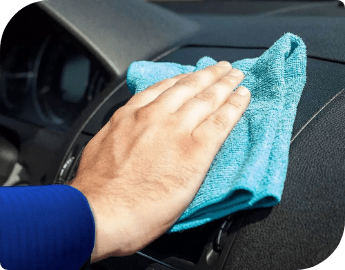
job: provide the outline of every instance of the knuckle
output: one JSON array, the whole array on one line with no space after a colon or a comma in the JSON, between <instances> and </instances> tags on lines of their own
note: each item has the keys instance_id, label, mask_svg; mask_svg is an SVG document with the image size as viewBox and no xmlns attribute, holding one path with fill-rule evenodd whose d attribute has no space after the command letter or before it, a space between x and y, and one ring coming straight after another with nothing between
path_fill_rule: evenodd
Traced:
<instances>
[{"instance_id":1,"label":"knuckle","mask_svg":"<svg viewBox=\"0 0 345 270\"><path fill-rule=\"evenodd\" d=\"M219 84L224 86L225 87L229 88L233 88L235 83L235 79L231 76L232 77L225 76L221 78L218 82Z\"/></svg>"},{"instance_id":2,"label":"knuckle","mask_svg":"<svg viewBox=\"0 0 345 270\"><path fill-rule=\"evenodd\" d=\"M211 134L204 129L200 129L195 133L194 131L192 134L192 139L199 148L206 148L210 141L211 141L215 138L211 137Z\"/></svg>"},{"instance_id":3,"label":"knuckle","mask_svg":"<svg viewBox=\"0 0 345 270\"><path fill-rule=\"evenodd\" d=\"M109 124L111 125L115 125L116 122L117 124L118 117L115 115L113 115L109 120Z\"/></svg>"},{"instance_id":4,"label":"knuckle","mask_svg":"<svg viewBox=\"0 0 345 270\"><path fill-rule=\"evenodd\" d=\"M209 91L205 92L204 90L204 92L197 94L194 98L198 100L212 104L214 104L217 98L215 94L215 93Z\"/></svg>"},{"instance_id":5,"label":"knuckle","mask_svg":"<svg viewBox=\"0 0 345 270\"><path fill-rule=\"evenodd\" d=\"M246 76L244 74L241 70L237 69L233 69L227 74L234 76L234 77L243 78Z\"/></svg>"},{"instance_id":6,"label":"knuckle","mask_svg":"<svg viewBox=\"0 0 345 270\"><path fill-rule=\"evenodd\" d=\"M203 77L210 79L218 79L222 76L224 75L224 68L217 66L210 66L200 72L203 72Z\"/></svg>"},{"instance_id":7,"label":"knuckle","mask_svg":"<svg viewBox=\"0 0 345 270\"><path fill-rule=\"evenodd\" d=\"M146 89L145 92L149 91L151 89L159 88L161 86L165 83L165 81L161 81L159 82L158 82L155 84Z\"/></svg>"},{"instance_id":8,"label":"knuckle","mask_svg":"<svg viewBox=\"0 0 345 270\"><path fill-rule=\"evenodd\" d=\"M226 70L228 70L232 68L232 66L229 62L228 64L230 64L226 66L222 66L216 65L209 66L203 70L206 72L210 72L212 76L217 76L222 73L224 72L224 68L226 68Z\"/></svg>"},{"instance_id":9,"label":"knuckle","mask_svg":"<svg viewBox=\"0 0 345 270\"><path fill-rule=\"evenodd\" d=\"M134 111L133 114L134 120L140 122L144 121L148 121L152 116L153 112L152 113L153 109L150 107L152 106L144 106Z\"/></svg>"},{"instance_id":10,"label":"knuckle","mask_svg":"<svg viewBox=\"0 0 345 270\"><path fill-rule=\"evenodd\" d=\"M209 120L212 122L215 127L221 130L223 130L227 128L229 122L226 116L222 114L218 113L219 114L215 114L211 116L210 116Z\"/></svg>"},{"instance_id":11,"label":"knuckle","mask_svg":"<svg viewBox=\"0 0 345 270\"><path fill-rule=\"evenodd\" d=\"M182 74L178 75L172 78L168 79L171 84L174 85L178 84L179 82L188 76L188 74Z\"/></svg>"},{"instance_id":12,"label":"knuckle","mask_svg":"<svg viewBox=\"0 0 345 270\"><path fill-rule=\"evenodd\" d=\"M143 97L147 94L145 89L145 91L142 91L132 96L128 101L125 106L126 106L130 105L128 106L134 105L142 100ZM148 91L148 88L147 89Z\"/></svg>"},{"instance_id":13,"label":"knuckle","mask_svg":"<svg viewBox=\"0 0 345 270\"><path fill-rule=\"evenodd\" d=\"M218 76L218 75L222 70L222 68L218 66L212 65L214 66L210 66L203 70L208 73L209 73L210 76L214 76L214 77Z\"/></svg>"},{"instance_id":14,"label":"knuckle","mask_svg":"<svg viewBox=\"0 0 345 270\"><path fill-rule=\"evenodd\" d=\"M115 111L115 113L110 117L109 122L111 124L113 124L118 121L118 119L122 118L125 114L126 113L126 109L125 106L123 106L121 107Z\"/></svg>"},{"instance_id":15,"label":"knuckle","mask_svg":"<svg viewBox=\"0 0 345 270\"><path fill-rule=\"evenodd\" d=\"M108 123L113 124L115 120L115 118L114 120L115 114L114 114L109 118Z\"/></svg>"},{"instance_id":16,"label":"knuckle","mask_svg":"<svg viewBox=\"0 0 345 270\"><path fill-rule=\"evenodd\" d=\"M196 79L194 76L190 76L185 78L184 78L178 81L175 85L180 86L188 87L193 88L197 87L198 83L197 77Z\"/></svg>"},{"instance_id":17,"label":"knuckle","mask_svg":"<svg viewBox=\"0 0 345 270\"><path fill-rule=\"evenodd\" d=\"M145 93L148 93L150 91L154 91L158 88L163 88L167 86L175 84L177 82L188 75L185 74L180 74L174 77L163 80L158 82L153 85L152 85L145 90Z\"/></svg>"},{"instance_id":18,"label":"knuckle","mask_svg":"<svg viewBox=\"0 0 345 270\"><path fill-rule=\"evenodd\" d=\"M193 140L191 140L191 138L187 136L185 136L183 137L178 139L177 143L179 148L181 152L181 157L189 157L195 155L196 147L196 146Z\"/></svg>"},{"instance_id":19,"label":"knuckle","mask_svg":"<svg viewBox=\"0 0 345 270\"><path fill-rule=\"evenodd\" d=\"M125 105L121 107L116 110L114 114L121 116L125 114L127 111L128 107Z\"/></svg>"},{"instance_id":20,"label":"knuckle","mask_svg":"<svg viewBox=\"0 0 345 270\"><path fill-rule=\"evenodd\" d=\"M129 105L135 103L138 98L141 94L141 92L137 94L136 94L131 97L127 103L127 105Z\"/></svg>"},{"instance_id":21,"label":"knuckle","mask_svg":"<svg viewBox=\"0 0 345 270\"><path fill-rule=\"evenodd\" d=\"M179 80L188 76L190 74L180 74L176 76L171 79L175 79Z\"/></svg>"},{"instance_id":22,"label":"knuckle","mask_svg":"<svg viewBox=\"0 0 345 270\"><path fill-rule=\"evenodd\" d=\"M231 106L235 108L236 109L240 109L242 108L244 103L244 100L243 96L241 96L235 93L233 93L227 101L226 103Z\"/></svg>"},{"instance_id":23,"label":"knuckle","mask_svg":"<svg viewBox=\"0 0 345 270\"><path fill-rule=\"evenodd\" d=\"M116 117L114 113L110 118L108 122L111 124L114 124L116 120L117 117Z\"/></svg>"},{"instance_id":24,"label":"knuckle","mask_svg":"<svg viewBox=\"0 0 345 270\"><path fill-rule=\"evenodd\" d=\"M227 76L222 77L222 80L226 81L231 84L233 84L231 85L238 84L241 80L242 82L242 78L241 77L230 74L225 75Z\"/></svg>"}]
</instances>

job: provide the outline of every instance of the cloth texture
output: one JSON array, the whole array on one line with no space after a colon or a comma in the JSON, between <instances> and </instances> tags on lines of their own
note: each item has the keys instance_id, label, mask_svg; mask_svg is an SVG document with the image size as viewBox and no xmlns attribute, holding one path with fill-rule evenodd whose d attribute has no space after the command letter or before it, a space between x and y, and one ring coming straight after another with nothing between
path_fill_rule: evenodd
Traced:
<instances>
[{"instance_id":1,"label":"cloth texture","mask_svg":"<svg viewBox=\"0 0 345 270\"><path fill-rule=\"evenodd\" d=\"M71 186L61 185L50 185L46 186L12 187L0 187L0 264L2 268L10 270L18 270L33 269L37 270L58 269L69 269L74 270L79 269L90 256L94 247L95 235L95 226L93 216L87 200L81 192Z\"/></svg>"},{"instance_id":2,"label":"cloth texture","mask_svg":"<svg viewBox=\"0 0 345 270\"><path fill-rule=\"evenodd\" d=\"M278 40L264 53L260 57L252 59L245 59L232 63L233 68L240 69L245 75L245 80L240 84L251 90L251 102L245 113L226 140L215 157L197 194L187 209L168 232L176 232L199 226L241 210L266 207L271 207L279 203L282 195L287 170L289 149L292 130L297 108L306 80L306 47L301 38L288 32ZM135 94L160 81L183 73L194 72L217 63L211 57L203 57L197 62L196 66L182 65L175 63L158 63L146 61L135 62L130 65L127 75L127 83L131 93Z\"/></svg>"}]
</instances>

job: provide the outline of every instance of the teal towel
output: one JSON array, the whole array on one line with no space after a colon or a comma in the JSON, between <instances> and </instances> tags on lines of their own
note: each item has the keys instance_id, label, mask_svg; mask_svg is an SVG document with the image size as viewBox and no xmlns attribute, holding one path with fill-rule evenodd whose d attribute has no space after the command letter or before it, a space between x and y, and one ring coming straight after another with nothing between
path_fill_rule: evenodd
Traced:
<instances>
[{"instance_id":1,"label":"teal towel","mask_svg":"<svg viewBox=\"0 0 345 270\"><path fill-rule=\"evenodd\" d=\"M258 58L241 60L232 64L233 68L240 69L246 76L242 84L250 90L252 95L251 102L243 116L224 143L217 154L199 190L194 199L183 214L170 230L171 233L195 227L220 218L241 210L273 206L279 203L282 195L287 169L289 148L293 125L299 100L306 81L306 48L301 38L288 32L282 37L269 49ZM209 57L202 57L195 66L185 66L173 63L159 63L144 61L135 62L130 65L127 75L128 86L133 95L162 80L182 73L193 72L214 64L217 62Z\"/></svg>"}]
</instances>

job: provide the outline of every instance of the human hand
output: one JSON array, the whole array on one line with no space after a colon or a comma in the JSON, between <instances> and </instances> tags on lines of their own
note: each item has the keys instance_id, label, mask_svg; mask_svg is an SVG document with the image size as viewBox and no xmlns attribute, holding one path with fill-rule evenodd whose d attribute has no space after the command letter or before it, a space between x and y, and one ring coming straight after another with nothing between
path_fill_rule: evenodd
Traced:
<instances>
[{"instance_id":1,"label":"human hand","mask_svg":"<svg viewBox=\"0 0 345 270\"><path fill-rule=\"evenodd\" d=\"M250 92L244 87L239 87L233 91L245 77L241 71L232 68L228 62L219 62L218 64L190 74L184 74L158 83L131 98L126 105L117 110L110 120L93 138L84 149L76 177L70 185L81 191L88 200L94 216L96 228L96 239L92 257L92 262L111 256L123 256L130 255L140 250L168 230L179 218L194 198L217 152L250 103Z\"/></svg>"}]
</instances>

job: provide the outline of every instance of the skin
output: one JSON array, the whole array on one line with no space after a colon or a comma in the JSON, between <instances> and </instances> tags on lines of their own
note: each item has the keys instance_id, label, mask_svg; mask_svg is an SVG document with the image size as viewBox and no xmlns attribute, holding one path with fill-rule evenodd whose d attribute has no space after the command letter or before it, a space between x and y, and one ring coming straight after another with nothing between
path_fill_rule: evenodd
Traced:
<instances>
[{"instance_id":1,"label":"skin","mask_svg":"<svg viewBox=\"0 0 345 270\"><path fill-rule=\"evenodd\" d=\"M139 251L168 230L179 218L194 198L217 152L250 103L250 92L244 87L239 87L234 91L244 78L243 72L231 68L230 63L223 61L195 73L181 75L159 82L133 97L127 104L115 112L111 119L93 138L84 149L77 175L70 185L83 193L88 200L95 219L96 231L95 245L92 255L92 262L112 256L127 256Z\"/></svg>"}]
</instances>

